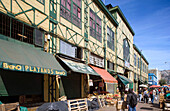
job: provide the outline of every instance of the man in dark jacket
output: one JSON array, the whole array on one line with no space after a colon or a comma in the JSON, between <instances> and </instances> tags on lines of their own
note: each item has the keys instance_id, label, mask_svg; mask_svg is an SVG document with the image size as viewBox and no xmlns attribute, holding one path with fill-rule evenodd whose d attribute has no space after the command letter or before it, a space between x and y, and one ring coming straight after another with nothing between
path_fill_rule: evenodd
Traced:
<instances>
[{"instance_id":1,"label":"man in dark jacket","mask_svg":"<svg viewBox=\"0 0 170 111\"><path fill-rule=\"evenodd\" d=\"M127 92L129 92L127 96L127 103L128 111L136 111L137 100L137 96L133 91L133 89L129 88L129 91Z\"/></svg>"}]
</instances>

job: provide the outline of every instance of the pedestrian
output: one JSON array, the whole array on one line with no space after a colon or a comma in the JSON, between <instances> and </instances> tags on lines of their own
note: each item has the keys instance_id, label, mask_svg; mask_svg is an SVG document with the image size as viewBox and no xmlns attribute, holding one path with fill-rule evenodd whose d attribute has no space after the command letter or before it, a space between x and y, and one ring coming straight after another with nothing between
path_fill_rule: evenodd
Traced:
<instances>
[{"instance_id":1,"label":"pedestrian","mask_svg":"<svg viewBox=\"0 0 170 111\"><path fill-rule=\"evenodd\" d=\"M136 111L137 100L137 96L133 91L133 89L129 88L126 102L127 102L127 105L128 111Z\"/></svg>"},{"instance_id":2,"label":"pedestrian","mask_svg":"<svg viewBox=\"0 0 170 111\"><path fill-rule=\"evenodd\" d=\"M158 89L159 93L161 93L161 89L160 88Z\"/></svg>"},{"instance_id":3,"label":"pedestrian","mask_svg":"<svg viewBox=\"0 0 170 111\"><path fill-rule=\"evenodd\" d=\"M141 102L142 96L142 89L140 88L138 92L139 100L139 102Z\"/></svg>"},{"instance_id":4,"label":"pedestrian","mask_svg":"<svg viewBox=\"0 0 170 111\"><path fill-rule=\"evenodd\" d=\"M148 103L148 100L149 98L147 89L145 89L143 97L144 97L144 103Z\"/></svg>"},{"instance_id":5,"label":"pedestrian","mask_svg":"<svg viewBox=\"0 0 170 111\"><path fill-rule=\"evenodd\" d=\"M164 86L164 96L166 93L166 88Z\"/></svg>"},{"instance_id":6,"label":"pedestrian","mask_svg":"<svg viewBox=\"0 0 170 111\"><path fill-rule=\"evenodd\" d=\"M153 94L153 90L152 88L150 92L149 94L150 94L151 101L152 105L154 100Z\"/></svg>"},{"instance_id":7,"label":"pedestrian","mask_svg":"<svg viewBox=\"0 0 170 111\"><path fill-rule=\"evenodd\" d=\"M123 90L121 90L121 100L124 101L124 96L125 94Z\"/></svg>"},{"instance_id":8,"label":"pedestrian","mask_svg":"<svg viewBox=\"0 0 170 111\"><path fill-rule=\"evenodd\" d=\"M155 99L157 102L159 92L157 88L156 91Z\"/></svg>"},{"instance_id":9,"label":"pedestrian","mask_svg":"<svg viewBox=\"0 0 170 111\"><path fill-rule=\"evenodd\" d=\"M153 96L152 105L154 102L154 100L156 96L156 92L154 88L153 90Z\"/></svg>"}]
</instances>

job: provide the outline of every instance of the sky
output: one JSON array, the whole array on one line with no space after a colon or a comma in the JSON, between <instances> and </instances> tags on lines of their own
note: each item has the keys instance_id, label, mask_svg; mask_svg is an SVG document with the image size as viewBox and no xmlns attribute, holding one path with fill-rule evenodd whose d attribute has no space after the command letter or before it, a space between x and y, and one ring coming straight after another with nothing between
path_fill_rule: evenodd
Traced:
<instances>
[{"instance_id":1,"label":"sky","mask_svg":"<svg viewBox=\"0 0 170 111\"><path fill-rule=\"evenodd\" d=\"M113 7L118 5L131 26L135 33L134 40L134 44L139 48L137 49L142 50L142 53L145 57L149 63L149 69L158 68L158 70L170 70L170 0L105 0L105 4L112 4Z\"/></svg>"}]
</instances>

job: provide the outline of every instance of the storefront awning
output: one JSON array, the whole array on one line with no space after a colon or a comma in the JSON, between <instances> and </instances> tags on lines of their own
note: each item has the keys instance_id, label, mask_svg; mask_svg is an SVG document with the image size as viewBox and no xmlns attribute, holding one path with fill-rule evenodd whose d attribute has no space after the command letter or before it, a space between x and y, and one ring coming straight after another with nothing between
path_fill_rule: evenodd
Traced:
<instances>
[{"instance_id":1,"label":"storefront awning","mask_svg":"<svg viewBox=\"0 0 170 111\"><path fill-rule=\"evenodd\" d=\"M126 85L130 83L133 83L131 80L126 77L122 75L118 75L118 76L125 86Z\"/></svg>"},{"instance_id":2,"label":"storefront awning","mask_svg":"<svg viewBox=\"0 0 170 111\"><path fill-rule=\"evenodd\" d=\"M117 80L110 74L104 69L99 68L94 66L90 66L104 79L104 81L107 83L117 83Z\"/></svg>"},{"instance_id":3,"label":"storefront awning","mask_svg":"<svg viewBox=\"0 0 170 111\"><path fill-rule=\"evenodd\" d=\"M82 63L80 63L69 60L61 58L58 59L62 60L73 72L83 73L88 74L99 76L101 76L97 73L90 67L89 66Z\"/></svg>"},{"instance_id":4,"label":"storefront awning","mask_svg":"<svg viewBox=\"0 0 170 111\"><path fill-rule=\"evenodd\" d=\"M7 69L5 70L22 71L26 72L39 73L48 74L66 76L67 74L65 70L64 70L53 55L40 50L41 49L37 49L32 45L31 45L14 40L12 41L10 38L7 42L7 40L1 40L0 38L0 68ZM13 42L14 41L16 42Z\"/></svg>"}]
</instances>

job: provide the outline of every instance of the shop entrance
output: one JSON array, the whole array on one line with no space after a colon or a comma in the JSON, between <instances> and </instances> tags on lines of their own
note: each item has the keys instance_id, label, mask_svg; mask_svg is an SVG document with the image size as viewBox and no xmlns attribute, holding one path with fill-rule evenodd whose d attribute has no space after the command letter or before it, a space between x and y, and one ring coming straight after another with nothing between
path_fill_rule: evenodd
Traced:
<instances>
[{"instance_id":1,"label":"shop entrance","mask_svg":"<svg viewBox=\"0 0 170 111\"><path fill-rule=\"evenodd\" d=\"M75 73L71 72L73 73L69 74L65 77L61 77L61 79L62 83L59 84L63 84L63 86L64 92L67 97L69 99L81 98L81 74L77 73L73 72ZM62 93L63 93L63 92L59 92Z\"/></svg>"},{"instance_id":2,"label":"shop entrance","mask_svg":"<svg viewBox=\"0 0 170 111\"><path fill-rule=\"evenodd\" d=\"M43 100L43 74L38 74L25 72L13 71L6 70L0 69L0 99L3 103L7 103L18 102L18 101L24 104L24 102L31 103L42 102ZM22 95L22 99L21 97Z\"/></svg>"}]
</instances>

